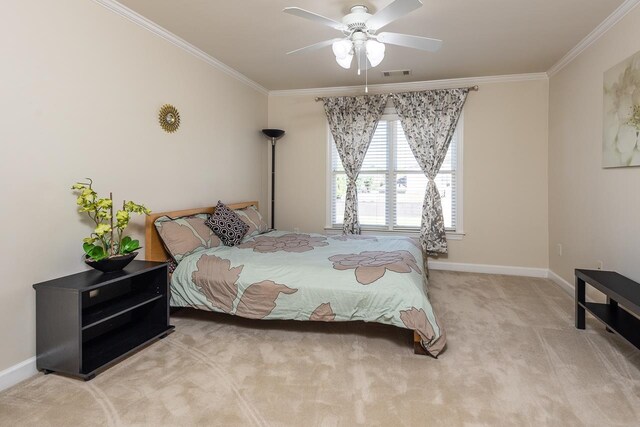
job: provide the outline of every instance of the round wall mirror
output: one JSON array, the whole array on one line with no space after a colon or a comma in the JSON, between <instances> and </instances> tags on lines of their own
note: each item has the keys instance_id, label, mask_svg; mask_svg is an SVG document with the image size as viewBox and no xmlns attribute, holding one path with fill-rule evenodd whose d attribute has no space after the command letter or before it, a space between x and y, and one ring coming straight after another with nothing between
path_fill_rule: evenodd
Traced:
<instances>
[{"instance_id":1,"label":"round wall mirror","mask_svg":"<svg viewBox=\"0 0 640 427\"><path fill-rule=\"evenodd\" d=\"M159 121L161 126L166 132L171 133L175 132L178 128L180 124L180 117L178 112L176 108L170 104L166 104L161 107L159 114Z\"/></svg>"}]
</instances>

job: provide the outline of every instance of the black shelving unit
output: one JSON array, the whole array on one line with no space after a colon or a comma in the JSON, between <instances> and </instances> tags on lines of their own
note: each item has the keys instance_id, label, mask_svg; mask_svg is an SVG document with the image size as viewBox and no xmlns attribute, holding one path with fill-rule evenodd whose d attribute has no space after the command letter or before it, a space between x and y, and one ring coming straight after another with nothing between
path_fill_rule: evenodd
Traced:
<instances>
[{"instance_id":1,"label":"black shelving unit","mask_svg":"<svg viewBox=\"0 0 640 427\"><path fill-rule=\"evenodd\" d=\"M168 268L166 263L134 261L122 271L107 274L92 270L33 285L36 292L36 314L37 368L47 373L58 372L90 380L99 372L116 363L135 351L155 340L164 337L175 328L169 324L169 303Z\"/></svg>"},{"instance_id":2,"label":"black shelving unit","mask_svg":"<svg viewBox=\"0 0 640 427\"><path fill-rule=\"evenodd\" d=\"M640 319L635 316L640 316L640 284L616 272L609 271L576 269L575 274L576 283L575 290L575 302L576 328L585 330L585 312L588 312L606 325L608 330L617 334L640 350ZM586 283L592 286L607 295L607 303L586 302Z\"/></svg>"}]
</instances>

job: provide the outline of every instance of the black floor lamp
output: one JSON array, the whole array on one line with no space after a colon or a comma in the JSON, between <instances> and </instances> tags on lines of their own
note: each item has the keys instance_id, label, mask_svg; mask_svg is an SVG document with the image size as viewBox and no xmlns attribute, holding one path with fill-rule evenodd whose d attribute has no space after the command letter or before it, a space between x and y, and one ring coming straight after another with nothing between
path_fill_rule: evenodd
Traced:
<instances>
[{"instance_id":1,"label":"black floor lamp","mask_svg":"<svg viewBox=\"0 0 640 427\"><path fill-rule=\"evenodd\" d=\"M271 228L274 229L275 228L274 224L275 195L275 153L276 141L284 136L285 131L280 129L263 129L262 132L271 142L272 146L272 155L271 178Z\"/></svg>"}]
</instances>

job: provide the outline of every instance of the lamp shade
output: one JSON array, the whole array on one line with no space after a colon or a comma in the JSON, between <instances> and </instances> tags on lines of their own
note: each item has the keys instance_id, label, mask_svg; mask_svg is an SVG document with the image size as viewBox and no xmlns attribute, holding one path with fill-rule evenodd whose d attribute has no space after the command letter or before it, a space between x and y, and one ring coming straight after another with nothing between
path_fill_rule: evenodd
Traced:
<instances>
[{"instance_id":1,"label":"lamp shade","mask_svg":"<svg viewBox=\"0 0 640 427\"><path fill-rule=\"evenodd\" d=\"M285 131L280 129L262 129L262 133L268 138L273 139L280 139L285 133Z\"/></svg>"},{"instance_id":2,"label":"lamp shade","mask_svg":"<svg viewBox=\"0 0 640 427\"><path fill-rule=\"evenodd\" d=\"M375 67L380 64L384 57L385 51L385 46L384 44L374 40L368 40L366 43L366 53L370 63L371 63L371 67Z\"/></svg>"},{"instance_id":3,"label":"lamp shade","mask_svg":"<svg viewBox=\"0 0 640 427\"><path fill-rule=\"evenodd\" d=\"M353 57L353 46L351 41L345 39L333 43L332 48L334 54L336 58L337 63L342 67L346 69L350 68Z\"/></svg>"},{"instance_id":4,"label":"lamp shade","mask_svg":"<svg viewBox=\"0 0 640 427\"><path fill-rule=\"evenodd\" d=\"M350 54L346 56L341 58L336 57L336 60L338 64L342 67L346 69L350 68L353 57L353 56L354 55Z\"/></svg>"},{"instance_id":5,"label":"lamp shade","mask_svg":"<svg viewBox=\"0 0 640 427\"><path fill-rule=\"evenodd\" d=\"M337 41L332 44L332 48L334 55L338 58L343 58L351 54L352 48L352 42L347 39Z\"/></svg>"}]
</instances>

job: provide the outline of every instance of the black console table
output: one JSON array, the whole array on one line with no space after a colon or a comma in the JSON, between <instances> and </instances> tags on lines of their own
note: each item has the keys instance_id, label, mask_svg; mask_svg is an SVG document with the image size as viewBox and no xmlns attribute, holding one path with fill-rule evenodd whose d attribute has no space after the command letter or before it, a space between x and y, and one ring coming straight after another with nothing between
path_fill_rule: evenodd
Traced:
<instances>
[{"instance_id":1,"label":"black console table","mask_svg":"<svg viewBox=\"0 0 640 427\"><path fill-rule=\"evenodd\" d=\"M36 332L37 368L47 373L58 372L90 380L99 372L147 344L170 333L174 327L169 324L168 268L166 263L134 261L122 271L107 274L92 270L33 285L36 292Z\"/></svg>"},{"instance_id":2,"label":"black console table","mask_svg":"<svg viewBox=\"0 0 640 427\"><path fill-rule=\"evenodd\" d=\"M640 349L640 320L631 313L640 316L640 284L615 272L610 271L575 269L575 276L576 280L575 287L575 302L576 328L585 330L585 310L607 325L607 329L619 335L631 344ZM607 304L586 302L585 284L589 284L607 296Z\"/></svg>"}]
</instances>

